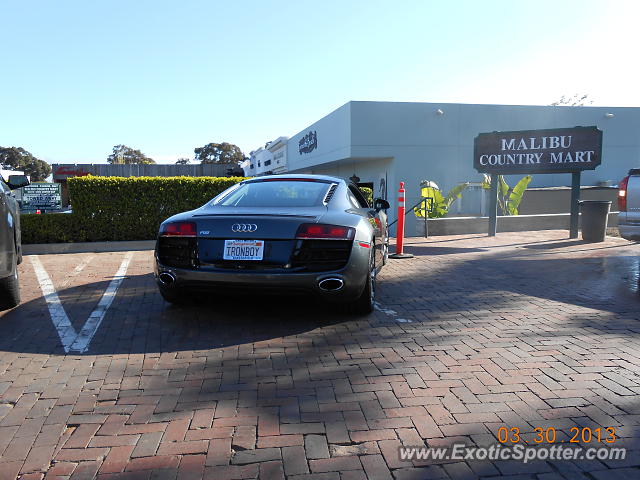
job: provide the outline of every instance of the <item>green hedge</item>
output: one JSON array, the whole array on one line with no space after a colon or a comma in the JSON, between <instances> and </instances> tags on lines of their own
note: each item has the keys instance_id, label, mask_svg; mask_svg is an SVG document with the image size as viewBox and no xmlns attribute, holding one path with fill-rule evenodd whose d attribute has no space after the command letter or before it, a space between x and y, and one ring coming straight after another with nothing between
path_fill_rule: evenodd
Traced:
<instances>
[{"instance_id":1,"label":"green hedge","mask_svg":"<svg viewBox=\"0 0 640 480\"><path fill-rule=\"evenodd\" d=\"M238 177L102 177L87 176L68 179L69 191L73 214L21 214L22 242L26 244L33 243L140 240L155 239L160 223L174 214L200 207L220 193L244 178ZM363 188L364 195L371 201L372 193L370 189Z\"/></svg>"},{"instance_id":2,"label":"green hedge","mask_svg":"<svg viewBox=\"0 0 640 480\"><path fill-rule=\"evenodd\" d=\"M90 241L113 240L143 240L156 238L158 228L161 222L175 214L200 207L227 188L244 179L240 177L76 177L68 181L71 204L74 214L96 226L87 233Z\"/></svg>"},{"instance_id":3,"label":"green hedge","mask_svg":"<svg viewBox=\"0 0 640 480\"><path fill-rule=\"evenodd\" d=\"M177 213L198 208L223 191L244 178L238 177L102 177L87 176L68 179L69 191L73 214L22 215L23 223L23 243L40 243L86 241L150 240L156 238L159 224L167 218Z\"/></svg>"},{"instance_id":4,"label":"green hedge","mask_svg":"<svg viewBox=\"0 0 640 480\"><path fill-rule=\"evenodd\" d=\"M44 243L79 242L88 240L87 230L82 221L74 214L21 214L21 232L23 244Z\"/></svg>"}]
</instances>

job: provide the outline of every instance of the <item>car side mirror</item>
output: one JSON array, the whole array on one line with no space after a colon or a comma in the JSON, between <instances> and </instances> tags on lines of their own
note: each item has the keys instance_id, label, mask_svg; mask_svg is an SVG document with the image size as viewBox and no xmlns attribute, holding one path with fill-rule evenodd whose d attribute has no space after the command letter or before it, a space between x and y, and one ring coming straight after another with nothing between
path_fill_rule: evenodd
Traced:
<instances>
[{"instance_id":1,"label":"car side mirror","mask_svg":"<svg viewBox=\"0 0 640 480\"><path fill-rule=\"evenodd\" d=\"M30 184L29 178L25 175L10 175L8 178L7 184L12 190L26 186Z\"/></svg>"},{"instance_id":2,"label":"car side mirror","mask_svg":"<svg viewBox=\"0 0 640 480\"><path fill-rule=\"evenodd\" d=\"M376 198L374 201L374 209L377 211L390 209L390 205L388 201L384 199L380 198Z\"/></svg>"}]
</instances>

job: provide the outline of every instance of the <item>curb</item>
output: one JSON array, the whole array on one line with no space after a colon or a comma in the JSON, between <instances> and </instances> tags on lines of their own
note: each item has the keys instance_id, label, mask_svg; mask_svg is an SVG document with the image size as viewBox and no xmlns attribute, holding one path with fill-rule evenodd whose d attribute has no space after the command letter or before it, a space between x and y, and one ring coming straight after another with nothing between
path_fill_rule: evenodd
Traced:
<instances>
[{"instance_id":1,"label":"curb","mask_svg":"<svg viewBox=\"0 0 640 480\"><path fill-rule=\"evenodd\" d=\"M144 241L128 241L106 242L90 242L68 243L34 244L23 244L22 249L23 255L65 254L92 252L110 252L131 251L154 250L156 241L154 240L148 240Z\"/></svg>"}]
</instances>

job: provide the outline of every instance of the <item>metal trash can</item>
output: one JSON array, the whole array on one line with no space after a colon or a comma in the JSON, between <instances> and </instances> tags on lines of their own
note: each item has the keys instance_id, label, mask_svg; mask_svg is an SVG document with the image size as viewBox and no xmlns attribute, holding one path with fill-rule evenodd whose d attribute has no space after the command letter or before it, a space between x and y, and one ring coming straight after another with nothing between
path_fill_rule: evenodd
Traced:
<instances>
[{"instance_id":1,"label":"metal trash can","mask_svg":"<svg viewBox=\"0 0 640 480\"><path fill-rule=\"evenodd\" d=\"M608 217L612 201L588 200L579 201L581 210L581 227L583 240L587 242L601 242L605 240Z\"/></svg>"}]
</instances>

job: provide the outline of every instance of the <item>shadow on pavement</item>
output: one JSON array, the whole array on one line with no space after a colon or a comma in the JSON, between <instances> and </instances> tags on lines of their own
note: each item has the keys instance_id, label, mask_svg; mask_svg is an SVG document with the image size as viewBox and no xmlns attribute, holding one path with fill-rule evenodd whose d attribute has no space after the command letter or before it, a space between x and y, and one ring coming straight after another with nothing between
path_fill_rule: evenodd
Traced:
<instances>
[{"instance_id":1,"label":"shadow on pavement","mask_svg":"<svg viewBox=\"0 0 640 480\"><path fill-rule=\"evenodd\" d=\"M90 344L88 352L79 355L161 352L206 349L246 344L299 334L355 318L339 311L340 307L320 303L314 297L298 296L271 296L249 292L245 295L210 295L200 298L195 297L186 306L176 306L166 303L159 295L152 274L127 276ZM39 297L32 301L24 303L0 317L0 350L28 353L65 354L44 298ZM101 281L61 290L58 294L61 303L76 332L80 331L98 303L109 282Z\"/></svg>"},{"instance_id":2,"label":"shadow on pavement","mask_svg":"<svg viewBox=\"0 0 640 480\"><path fill-rule=\"evenodd\" d=\"M435 269L423 262L422 268L388 274L383 270L379 283L378 299L383 306L399 311L402 316L432 314L457 314L473 316L475 311L511 310L528 312L535 307L544 315L548 308L557 309L556 305L535 304L535 299L595 309L620 315L623 328L633 328L630 318L637 318L640 305L638 290L639 257L635 256L599 256L575 258L550 258L546 255L521 257L486 253L479 248L425 247L410 247L433 256ZM185 307L169 306L159 295L153 276L149 274L127 276L89 346L88 354L146 353L218 348L298 335L331 325L358 320L340 312L338 307L316 301L313 297L259 295L249 292L242 296L206 296ZM2 315L0 327L0 349L7 351L65 354L44 299L40 297ZM76 331L80 330L98 302L108 282L103 281L61 290L58 295ZM475 254L463 261L438 260L442 255L468 252ZM606 327L616 320L608 317ZM373 321L374 315L363 319Z\"/></svg>"},{"instance_id":3,"label":"shadow on pavement","mask_svg":"<svg viewBox=\"0 0 640 480\"><path fill-rule=\"evenodd\" d=\"M523 245L522 248L538 250L555 249L573 246L578 245L590 245L590 243L580 240L567 240L563 241L551 242L539 244L531 244Z\"/></svg>"},{"instance_id":4,"label":"shadow on pavement","mask_svg":"<svg viewBox=\"0 0 640 480\"><path fill-rule=\"evenodd\" d=\"M532 298L555 301L564 304L595 308L614 313L640 314L640 300L638 284L640 257L634 255L598 256L575 258L551 258L546 255L526 256L526 252L503 255L496 254L476 256L454 264L432 263L432 269L413 269L404 274L386 277L383 270L384 286L379 290L383 304L409 312L413 310L430 311L435 313L463 311L472 314L473 310L521 309L523 304L530 304Z\"/></svg>"}]
</instances>

